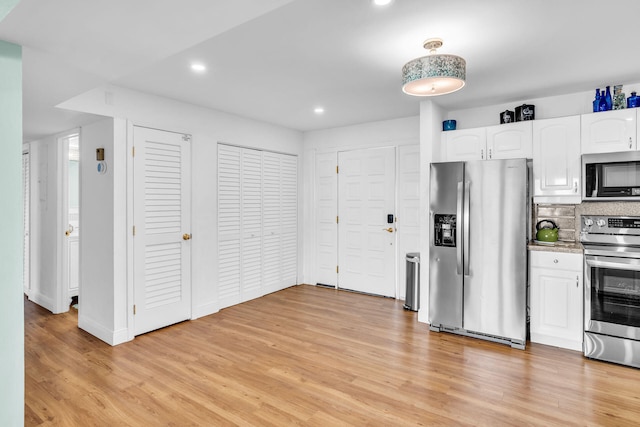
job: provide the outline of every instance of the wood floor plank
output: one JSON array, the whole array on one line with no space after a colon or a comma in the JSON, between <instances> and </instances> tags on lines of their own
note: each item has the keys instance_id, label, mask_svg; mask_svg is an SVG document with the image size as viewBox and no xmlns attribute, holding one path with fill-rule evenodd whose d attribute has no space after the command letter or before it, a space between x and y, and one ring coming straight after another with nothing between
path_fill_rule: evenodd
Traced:
<instances>
[{"instance_id":1,"label":"wood floor plank","mask_svg":"<svg viewBox=\"0 0 640 427\"><path fill-rule=\"evenodd\" d=\"M25 299L25 426L119 425L124 426L217 426L234 425L251 426L450 425L615 426L639 425L640 415L640 370L585 358L578 352L529 343L525 352L504 345L428 330L428 325L417 322L415 313L404 310L400 301L323 288L301 285L223 310L216 314L139 336L133 341L112 348L77 327L77 311L54 316Z\"/></svg>"}]
</instances>

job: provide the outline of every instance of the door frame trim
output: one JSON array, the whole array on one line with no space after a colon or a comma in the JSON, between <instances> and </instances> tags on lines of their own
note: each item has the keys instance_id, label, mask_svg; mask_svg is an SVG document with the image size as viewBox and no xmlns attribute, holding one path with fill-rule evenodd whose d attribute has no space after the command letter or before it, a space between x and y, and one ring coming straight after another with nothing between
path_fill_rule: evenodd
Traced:
<instances>
[{"instance_id":1,"label":"door frame trim","mask_svg":"<svg viewBox=\"0 0 640 427\"><path fill-rule=\"evenodd\" d=\"M127 281L126 285L127 293L126 309L127 327L127 341L133 340L135 336L134 313L134 304L135 300L134 295L134 241L132 232L134 223L134 159L132 154L134 148L133 133L134 123L127 119L126 124L126 186L127 190L126 199L126 221L127 237L126 241L127 253L127 269L126 273Z\"/></svg>"}]
</instances>

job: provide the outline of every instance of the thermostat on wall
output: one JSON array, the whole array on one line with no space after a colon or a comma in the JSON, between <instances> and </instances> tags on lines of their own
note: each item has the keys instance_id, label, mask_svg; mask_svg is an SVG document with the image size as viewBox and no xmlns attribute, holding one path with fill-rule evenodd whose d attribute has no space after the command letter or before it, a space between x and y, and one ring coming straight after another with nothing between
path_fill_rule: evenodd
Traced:
<instances>
[{"instance_id":1,"label":"thermostat on wall","mask_svg":"<svg viewBox=\"0 0 640 427\"><path fill-rule=\"evenodd\" d=\"M107 169L107 165L105 161L98 161L97 164L97 172L100 174L105 174Z\"/></svg>"}]
</instances>

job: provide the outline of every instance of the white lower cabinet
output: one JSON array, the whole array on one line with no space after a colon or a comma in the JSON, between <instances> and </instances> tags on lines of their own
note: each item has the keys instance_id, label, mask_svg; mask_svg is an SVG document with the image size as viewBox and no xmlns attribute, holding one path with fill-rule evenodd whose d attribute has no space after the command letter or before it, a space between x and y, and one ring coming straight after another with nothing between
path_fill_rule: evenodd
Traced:
<instances>
[{"instance_id":1,"label":"white lower cabinet","mask_svg":"<svg viewBox=\"0 0 640 427\"><path fill-rule=\"evenodd\" d=\"M536 251L530 251L530 328L531 342L555 346L578 351L582 351L583 335L583 254Z\"/></svg>"}]
</instances>

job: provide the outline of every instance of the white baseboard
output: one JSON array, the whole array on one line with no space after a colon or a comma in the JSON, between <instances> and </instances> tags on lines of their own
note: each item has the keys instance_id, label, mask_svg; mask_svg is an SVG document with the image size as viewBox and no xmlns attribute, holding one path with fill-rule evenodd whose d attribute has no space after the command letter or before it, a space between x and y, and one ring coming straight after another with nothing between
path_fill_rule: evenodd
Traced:
<instances>
[{"instance_id":1,"label":"white baseboard","mask_svg":"<svg viewBox=\"0 0 640 427\"><path fill-rule=\"evenodd\" d=\"M93 320L79 313L78 318L78 327L91 334L108 344L114 346L129 341L128 329L124 328L117 331L113 331L99 324Z\"/></svg>"},{"instance_id":2,"label":"white baseboard","mask_svg":"<svg viewBox=\"0 0 640 427\"><path fill-rule=\"evenodd\" d=\"M191 320L217 313L219 310L218 304L216 302L212 302L207 304L201 305L194 308L192 315Z\"/></svg>"},{"instance_id":3,"label":"white baseboard","mask_svg":"<svg viewBox=\"0 0 640 427\"><path fill-rule=\"evenodd\" d=\"M55 303L52 298L50 298L36 291L31 290L29 296L29 300L41 306L46 309L55 314Z\"/></svg>"},{"instance_id":4,"label":"white baseboard","mask_svg":"<svg viewBox=\"0 0 640 427\"><path fill-rule=\"evenodd\" d=\"M534 343L538 343L546 345L558 347L576 351L583 351L583 345L582 341L566 339L564 338L532 332L530 340Z\"/></svg>"}]
</instances>

